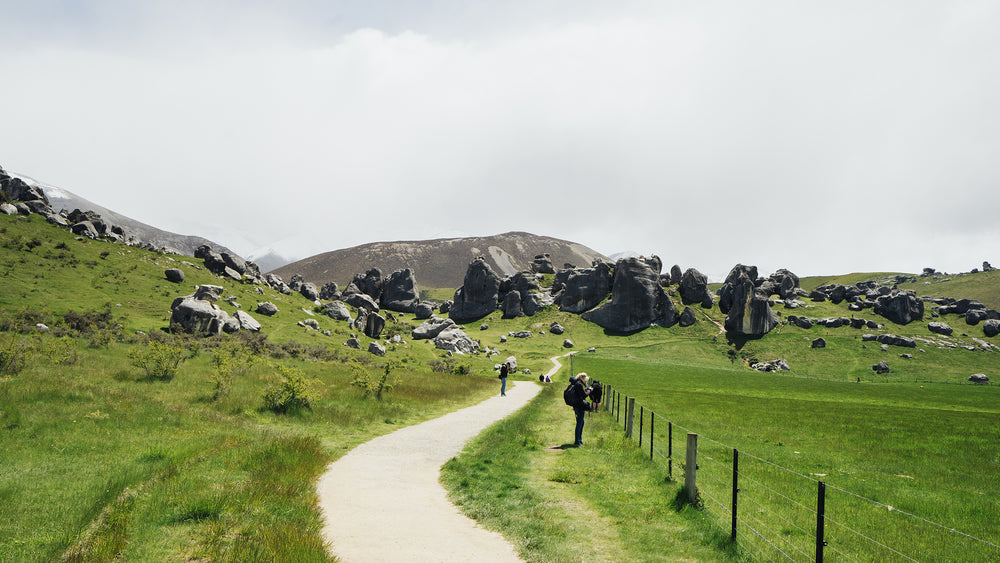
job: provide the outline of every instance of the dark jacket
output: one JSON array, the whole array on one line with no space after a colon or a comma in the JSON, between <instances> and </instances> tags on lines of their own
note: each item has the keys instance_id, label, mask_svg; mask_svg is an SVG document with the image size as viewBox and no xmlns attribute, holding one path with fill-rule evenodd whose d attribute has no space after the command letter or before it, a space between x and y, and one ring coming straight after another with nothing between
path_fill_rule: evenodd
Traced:
<instances>
[{"instance_id":1,"label":"dark jacket","mask_svg":"<svg viewBox=\"0 0 1000 563\"><path fill-rule=\"evenodd\" d=\"M572 376L569 380L573 387L576 403L572 406L576 409L587 409L586 397L590 394L590 390L584 387L583 383Z\"/></svg>"},{"instance_id":2,"label":"dark jacket","mask_svg":"<svg viewBox=\"0 0 1000 563\"><path fill-rule=\"evenodd\" d=\"M507 378L509 373L508 365L509 364L505 363L501 365L500 370L499 378L504 379L502 378Z\"/></svg>"}]
</instances>

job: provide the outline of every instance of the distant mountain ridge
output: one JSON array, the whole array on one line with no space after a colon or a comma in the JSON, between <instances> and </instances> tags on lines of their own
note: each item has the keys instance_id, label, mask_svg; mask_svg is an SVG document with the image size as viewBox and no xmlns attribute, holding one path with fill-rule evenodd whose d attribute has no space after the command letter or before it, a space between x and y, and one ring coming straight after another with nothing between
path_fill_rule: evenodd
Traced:
<instances>
[{"instance_id":1,"label":"distant mountain ridge","mask_svg":"<svg viewBox=\"0 0 1000 563\"><path fill-rule=\"evenodd\" d=\"M236 257L235 252L216 242L197 236L183 235L163 230L122 215L77 195L67 189L45 184L25 175L11 172L10 175L21 179L28 184L40 188L48 199L53 210L57 213L61 210L72 211L77 208L83 211L93 211L109 222L124 227L128 232L144 242L158 248L164 248L173 253L194 257L195 250L200 246L207 245L217 252L228 252Z\"/></svg>"},{"instance_id":2,"label":"distant mountain ridge","mask_svg":"<svg viewBox=\"0 0 1000 563\"><path fill-rule=\"evenodd\" d=\"M547 254L556 270L568 263L578 267L589 267L595 259L608 260L605 256L579 243L523 232L509 232L492 236L438 239L419 241L376 242L314 255L271 271L287 280L294 274L301 274L306 281L321 284L333 281L339 284L348 284L356 273L363 273L374 267L380 269L384 275L403 268L412 268L418 286L429 288L457 288L463 285L464 277L470 262L482 255L498 275L505 276L529 269L536 255Z\"/></svg>"}]
</instances>

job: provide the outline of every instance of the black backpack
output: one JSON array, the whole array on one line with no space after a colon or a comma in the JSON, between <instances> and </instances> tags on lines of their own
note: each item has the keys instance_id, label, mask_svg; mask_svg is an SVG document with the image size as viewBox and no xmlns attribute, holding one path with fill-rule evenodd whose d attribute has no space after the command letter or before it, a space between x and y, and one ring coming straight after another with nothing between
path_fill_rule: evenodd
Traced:
<instances>
[{"instance_id":1,"label":"black backpack","mask_svg":"<svg viewBox=\"0 0 1000 563\"><path fill-rule=\"evenodd\" d=\"M578 407L583 401L578 390L576 382L571 382L564 391L564 400L567 405L574 407Z\"/></svg>"}]
</instances>

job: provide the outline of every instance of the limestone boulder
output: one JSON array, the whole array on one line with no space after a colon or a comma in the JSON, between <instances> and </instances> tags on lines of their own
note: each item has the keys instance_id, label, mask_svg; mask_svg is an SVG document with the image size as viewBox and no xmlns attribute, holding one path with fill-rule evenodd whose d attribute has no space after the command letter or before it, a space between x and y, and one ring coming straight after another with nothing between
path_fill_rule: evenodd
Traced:
<instances>
[{"instance_id":1,"label":"limestone boulder","mask_svg":"<svg viewBox=\"0 0 1000 563\"><path fill-rule=\"evenodd\" d=\"M986 337L994 337L1000 334L1000 320L993 319L989 319L983 322L983 327L984 333Z\"/></svg>"},{"instance_id":2,"label":"limestone boulder","mask_svg":"<svg viewBox=\"0 0 1000 563\"><path fill-rule=\"evenodd\" d=\"M433 314L434 309L430 304L426 303L419 303L414 306L413 314L417 320L429 319Z\"/></svg>"},{"instance_id":3,"label":"limestone boulder","mask_svg":"<svg viewBox=\"0 0 1000 563\"><path fill-rule=\"evenodd\" d=\"M453 353L470 354L477 352L480 348L479 343L472 339L463 331L456 326L450 328L439 333L433 340L436 348L448 351Z\"/></svg>"},{"instance_id":4,"label":"limestone boulder","mask_svg":"<svg viewBox=\"0 0 1000 563\"><path fill-rule=\"evenodd\" d=\"M319 294L319 299L325 301L338 300L342 297L337 283L333 282L327 282L320 287Z\"/></svg>"},{"instance_id":5,"label":"limestone boulder","mask_svg":"<svg viewBox=\"0 0 1000 563\"><path fill-rule=\"evenodd\" d=\"M386 323L385 318L380 315L372 312L371 314L367 315L366 322L364 329L364 334L370 338L379 339L383 330L384 330Z\"/></svg>"},{"instance_id":6,"label":"limestone boulder","mask_svg":"<svg viewBox=\"0 0 1000 563\"><path fill-rule=\"evenodd\" d=\"M240 330L245 330L253 332L259 332L263 326L248 313L238 309L233 316L239 324Z\"/></svg>"},{"instance_id":7,"label":"limestone boulder","mask_svg":"<svg viewBox=\"0 0 1000 563\"><path fill-rule=\"evenodd\" d=\"M412 330L411 335L415 340L424 339L430 339L434 338L443 332L452 328L457 328L456 322L449 318L444 318L432 317Z\"/></svg>"},{"instance_id":8,"label":"limestone boulder","mask_svg":"<svg viewBox=\"0 0 1000 563\"><path fill-rule=\"evenodd\" d=\"M239 322L231 318L229 314L215 304L221 295L224 288L217 286L202 285L198 287L193 294L175 299L171 306L172 312L170 320L170 327L178 327L185 332L197 334L220 334L224 332L231 332L234 327L239 330Z\"/></svg>"},{"instance_id":9,"label":"limestone boulder","mask_svg":"<svg viewBox=\"0 0 1000 563\"><path fill-rule=\"evenodd\" d=\"M695 268L690 268L682 275L678 291L683 305L689 305L697 303L703 306L707 303L710 308L712 300L708 287L708 282L707 277Z\"/></svg>"},{"instance_id":10,"label":"limestone boulder","mask_svg":"<svg viewBox=\"0 0 1000 563\"><path fill-rule=\"evenodd\" d=\"M308 300L312 302L315 302L319 300L319 290L315 284L310 282L303 282L299 287L299 293Z\"/></svg>"},{"instance_id":11,"label":"limestone boulder","mask_svg":"<svg viewBox=\"0 0 1000 563\"><path fill-rule=\"evenodd\" d=\"M407 313L413 313L415 307L419 301L419 290L413 272L409 267L391 273L385 281L382 290L382 308L392 311Z\"/></svg>"},{"instance_id":12,"label":"limestone boulder","mask_svg":"<svg viewBox=\"0 0 1000 563\"><path fill-rule=\"evenodd\" d=\"M561 311L579 314L594 308L607 298L611 290L612 278L610 265L604 262L599 262L592 268L586 268L561 270L557 276L561 291L556 299L556 303ZM554 284L553 289L557 289Z\"/></svg>"},{"instance_id":13,"label":"limestone boulder","mask_svg":"<svg viewBox=\"0 0 1000 563\"><path fill-rule=\"evenodd\" d=\"M879 297L876 301L873 310L874 313L882 316L895 323L904 325L914 321L922 320L924 313L924 305L922 300L912 291L900 292L894 295L884 295Z\"/></svg>"},{"instance_id":14,"label":"limestone boulder","mask_svg":"<svg viewBox=\"0 0 1000 563\"><path fill-rule=\"evenodd\" d=\"M179 269L174 268L165 270L165 276L167 280L173 283L182 283L185 278L184 272Z\"/></svg>"},{"instance_id":15,"label":"limestone boulder","mask_svg":"<svg viewBox=\"0 0 1000 563\"><path fill-rule=\"evenodd\" d=\"M323 313L334 320L352 322L353 318L347 306L344 302L337 300L323 303Z\"/></svg>"},{"instance_id":16,"label":"limestone boulder","mask_svg":"<svg viewBox=\"0 0 1000 563\"><path fill-rule=\"evenodd\" d=\"M943 335L949 336L953 333L953 329L947 324L943 322L932 322L928 324L928 329L932 332Z\"/></svg>"},{"instance_id":17,"label":"limestone boulder","mask_svg":"<svg viewBox=\"0 0 1000 563\"><path fill-rule=\"evenodd\" d=\"M255 311L259 314L264 315L269 317L273 316L279 312L278 308L273 303L269 302L263 302L257 303Z\"/></svg>"},{"instance_id":18,"label":"limestone boulder","mask_svg":"<svg viewBox=\"0 0 1000 563\"><path fill-rule=\"evenodd\" d=\"M661 313L657 306L663 306L665 295L659 283L659 275L650 264L639 258L623 258L618 261L615 266L611 297L605 304L582 314L583 319L594 323L609 331L625 333L638 331L649 327L658 321Z\"/></svg>"},{"instance_id":19,"label":"limestone boulder","mask_svg":"<svg viewBox=\"0 0 1000 563\"><path fill-rule=\"evenodd\" d=\"M778 318L772 309L768 298L756 292L754 283L757 267L738 265L731 270L719 292L719 302L720 310L727 315L724 325L728 333L754 337L761 336L771 331L778 323Z\"/></svg>"},{"instance_id":20,"label":"limestone boulder","mask_svg":"<svg viewBox=\"0 0 1000 563\"><path fill-rule=\"evenodd\" d=\"M376 303L370 296L364 293L355 293L346 296L343 301L359 310L365 310L371 312L376 312L380 310L379 306Z\"/></svg>"},{"instance_id":21,"label":"limestone boulder","mask_svg":"<svg viewBox=\"0 0 1000 563\"><path fill-rule=\"evenodd\" d=\"M375 302L380 302L384 284L383 275L380 269L376 268L371 268L364 274L356 274L353 279L352 283L357 287L360 292L365 294L372 298Z\"/></svg>"},{"instance_id":22,"label":"limestone boulder","mask_svg":"<svg viewBox=\"0 0 1000 563\"><path fill-rule=\"evenodd\" d=\"M497 309L499 295L500 279L483 257L479 257L469 264L462 287L456 290L453 303L448 312L451 319L458 323L464 323L479 319L491 313Z\"/></svg>"}]
</instances>

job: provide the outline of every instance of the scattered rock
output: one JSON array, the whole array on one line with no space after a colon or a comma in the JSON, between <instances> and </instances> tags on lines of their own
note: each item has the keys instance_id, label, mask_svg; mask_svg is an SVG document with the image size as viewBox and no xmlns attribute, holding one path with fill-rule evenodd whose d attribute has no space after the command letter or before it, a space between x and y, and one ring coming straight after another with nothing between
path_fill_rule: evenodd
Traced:
<instances>
[{"instance_id":1,"label":"scattered rock","mask_svg":"<svg viewBox=\"0 0 1000 563\"><path fill-rule=\"evenodd\" d=\"M682 327L688 327L694 325L697 321L696 315L693 310L689 307L685 307L683 311L680 315L678 324Z\"/></svg>"},{"instance_id":2,"label":"scattered rock","mask_svg":"<svg viewBox=\"0 0 1000 563\"><path fill-rule=\"evenodd\" d=\"M565 339L563 343L563 347L567 348L571 348L574 347L574 343L570 340L569 339Z\"/></svg>"},{"instance_id":3,"label":"scattered rock","mask_svg":"<svg viewBox=\"0 0 1000 563\"><path fill-rule=\"evenodd\" d=\"M888 363L883 360L872 366L872 369L878 374L884 374L889 372L890 370Z\"/></svg>"},{"instance_id":4,"label":"scattered rock","mask_svg":"<svg viewBox=\"0 0 1000 563\"><path fill-rule=\"evenodd\" d=\"M989 382L989 378L984 374L974 374L969 377L968 381L979 384L986 384Z\"/></svg>"},{"instance_id":5,"label":"scattered rock","mask_svg":"<svg viewBox=\"0 0 1000 563\"><path fill-rule=\"evenodd\" d=\"M997 336L1000 332L1000 320L990 319L983 322L983 328L985 336L990 337Z\"/></svg>"},{"instance_id":6,"label":"scattered rock","mask_svg":"<svg viewBox=\"0 0 1000 563\"><path fill-rule=\"evenodd\" d=\"M422 339L431 339L437 337L441 332L457 327L456 323L451 319L445 319L432 317L412 330L411 335L415 340Z\"/></svg>"},{"instance_id":7,"label":"scattered rock","mask_svg":"<svg viewBox=\"0 0 1000 563\"><path fill-rule=\"evenodd\" d=\"M441 332L433 340L436 348L455 353L471 354L479 351L479 343L470 338L466 333L455 325L447 330Z\"/></svg>"},{"instance_id":8,"label":"scattered rock","mask_svg":"<svg viewBox=\"0 0 1000 563\"><path fill-rule=\"evenodd\" d=\"M787 362L783 359L777 359L767 362L762 362L751 365L752 369L763 372L784 371L789 371L790 368Z\"/></svg>"},{"instance_id":9,"label":"scattered rock","mask_svg":"<svg viewBox=\"0 0 1000 563\"><path fill-rule=\"evenodd\" d=\"M378 312L380 309L376 302L368 295L364 293L355 293L346 297L344 300L347 304L352 306L359 310L364 310L370 312Z\"/></svg>"},{"instance_id":10,"label":"scattered rock","mask_svg":"<svg viewBox=\"0 0 1000 563\"><path fill-rule=\"evenodd\" d=\"M368 352L374 355L379 356L385 356L386 352L385 348L377 342L371 342L368 348Z\"/></svg>"},{"instance_id":11,"label":"scattered rock","mask_svg":"<svg viewBox=\"0 0 1000 563\"><path fill-rule=\"evenodd\" d=\"M386 323L385 318L380 315L372 312L371 314L367 315L366 322L364 329L364 334L370 338L379 339Z\"/></svg>"},{"instance_id":12,"label":"scattered rock","mask_svg":"<svg viewBox=\"0 0 1000 563\"><path fill-rule=\"evenodd\" d=\"M524 331L509 332L508 335L509 336L517 338L528 338L532 336L532 331L522 330Z\"/></svg>"},{"instance_id":13,"label":"scattered rock","mask_svg":"<svg viewBox=\"0 0 1000 563\"><path fill-rule=\"evenodd\" d=\"M815 339L811 342L811 347L814 348L825 348L826 346L826 342L824 338L820 337Z\"/></svg>"},{"instance_id":14,"label":"scattered rock","mask_svg":"<svg viewBox=\"0 0 1000 563\"><path fill-rule=\"evenodd\" d=\"M564 327L562 327L557 321L553 321L550 326L550 333L557 335L562 335L565 331Z\"/></svg>"},{"instance_id":15,"label":"scattered rock","mask_svg":"<svg viewBox=\"0 0 1000 563\"><path fill-rule=\"evenodd\" d=\"M943 322L932 322L928 324L928 328L931 332L943 335L950 336L953 332L953 328Z\"/></svg>"},{"instance_id":16,"label":"scattered rock","mask_svg":"<svg viewBox=\"0 0 1000 563\"><path fill-rule=\"evenodd\" d=\"M234 313L233 317L238 321L241 330L247 330L253 332L259 332L262 328L261 324L257 321L248 313L241 310L239 310Z\"/></svg>"},{"instance_id":17,"label":"scattered rock","mask_svg":"<svg viewBox=\"0 0 1000 563\"><path fill-rule=\"evenodd\" d=\"M414 310L413 312L417 320L421 320L428 319L433 315L433 308L430 304L426 303L419 303L414 306Z\"/></svg>"},{"instance_id":18,"label":"scattered rock","mask_svg":"<svg viewBox=\"0 0 1000 563\"><path fill-rule=\"evenodd\" d=\"M351 322L353 321L350 311L345 303L341 301L333 301L323 304L323 313L335 320Z\"/></svg>"},{"instance_id":19,"label":"scattered rock","mask_svg":"<svg viewBox=\"0 0 1000 563\"><path fill-rule=\"evenodd\" d=\"M356 349L360 349L360 341L355 337L351 337L346 341L344 345L348 347Z\"/></svg>"},{"instance_id":20,"label":"scattered rock","mask_svg":"<svg viewBox=\"0 0 1000 563\"><path fill-rule=\"evenodd\" d=\"M184 272L179 269L166 269L165 272L165 276L168 281L175 283L182 283L185 278Z\"/></svg>"},{"instance_id":21,"label":"scattered rock","mask_svg":"<svg viewBox=\"0 0 1000 563\"><path fill-rule=\"evenodd\" d=\"M480 326L480 330L483 331L490 329L488 324L481 324Z\"/></svg>"},{"instance_id":22,"label":"scattered rock","mask_svg":"<svg viewBox=\"0 0 1000 563\"><path fill-rule=\"evenodd\" d=\"M257 304L256 308L256 312L269 317L275 315L279 311L277 307L273 303L269 302L263 302Z\"/></svg>"}]
</instances>

